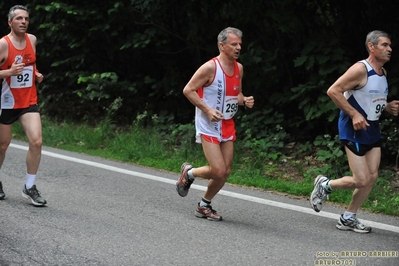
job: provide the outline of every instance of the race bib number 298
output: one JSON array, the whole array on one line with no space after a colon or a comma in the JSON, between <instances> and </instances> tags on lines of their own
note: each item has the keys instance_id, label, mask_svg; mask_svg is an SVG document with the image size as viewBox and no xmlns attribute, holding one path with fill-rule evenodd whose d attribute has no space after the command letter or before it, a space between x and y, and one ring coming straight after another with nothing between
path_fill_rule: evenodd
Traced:
<instances>
[{"instance_id":1,"label":"race bib number 298","mask_svg":"<svg viewBox=\"0 0 399 266\"><path fill-rule=\"evenodd\" d=\"M225 98L223 117L225 119L230 119L237 113L238 109L238 97L236 96L226 96L226 100Z\"/></svg>"}]
</instances>

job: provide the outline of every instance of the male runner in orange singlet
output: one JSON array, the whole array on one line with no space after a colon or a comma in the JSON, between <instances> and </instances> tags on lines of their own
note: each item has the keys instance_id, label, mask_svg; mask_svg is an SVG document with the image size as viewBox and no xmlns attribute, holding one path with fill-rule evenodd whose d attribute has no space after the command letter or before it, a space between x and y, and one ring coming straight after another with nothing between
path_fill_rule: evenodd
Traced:
<instances>
[{"instance_id":1,"label":"male runner in orange singlet","mask_svg":"<svg viewBox=\"0 0 399 266\"><path fill-rule=\"evenodd\" d=\"M9 34L0 39L0 77L2 80L0 110L0 168L4 162L6 151L11 141L12 135L11 133L12 125L15 121L19 120L25 132L29 143L29 147L26 158L27 171L26 174L26 182L22 192L23 197L31 200L32 204L36 206L43 206L48 202L41 196L35 185L36 176L40 162L41 157L42 139L42 129L41 120L37 103L37 97L36 82L40 83L43 79L43 75L36 70L36 48L37 38L33 35L27 33L29 22L29 13L27 7L20 5L16 5L9 10L8 17L8 24L11 30ZM6 196L4 192L0 174L0 200L4 200Z\"/></svg>"}]
</instances>

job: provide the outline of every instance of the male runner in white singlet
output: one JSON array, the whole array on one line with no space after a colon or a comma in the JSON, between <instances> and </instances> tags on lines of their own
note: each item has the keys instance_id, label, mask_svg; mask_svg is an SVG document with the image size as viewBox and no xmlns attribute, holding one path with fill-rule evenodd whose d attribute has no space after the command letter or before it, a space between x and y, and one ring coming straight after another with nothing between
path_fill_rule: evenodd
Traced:
<instances>
[{"instance_id":1,"label":"male runner in white singlet","mask_svg":"<svg viewBox=\"0 0 399 266\"><path fill-rule=\"evenodd\" d=\"M241 83L243 72L243 66L236 61L240 55L242 39L242 33L239 29L228 27L220 32L218 36L218 46L220 54L216 57L202 65L195 73L182 92L196 108L195 118L196 134L196 141L202 145L208 165L196 168L185 162L181 167L181 174L176 184L178 195L185 197L196 176L209 180L207 189L204 196L198 204L195 212L195 216L213 221L221 221L222 217L211 207L211 201L224 185L231 171L234 147L234 143L236 139L235 124L233 118L237 111L239 105L252 108L254 104L254 98L250 96L246 97L242 94Z\"/></svg>"},{"instance_id":2,"label":"male runner in white singlet","mask_svg":"<svg viewBox=\"0 0 399 266\"><path fill-rule=\"evenodd\" d=\"M382 66L390 60L392 51L390 38L387 33L380 31L372 31L367 35L365 44L369 55L367 59L358 62L353 65L328 89L327 93L340 110L340 114L338 126L340 139L343 147L346 152L353 176L346 176L333 180L321 175L314 180L314 188L310 198L310 204L317 213L321 210L323 202L334 189L354 189L352 199L346 211L340 217L336 226L339 230L350 230L360 233L370 233L372 228L362 224L356 217L356 213L367 198L378 176L378 172L381 156L381 137L379 119L384 110L396 116L398 112L399 101L392 101L387 104L388 86L385 70Z\"/></svg>"}]
</instances>

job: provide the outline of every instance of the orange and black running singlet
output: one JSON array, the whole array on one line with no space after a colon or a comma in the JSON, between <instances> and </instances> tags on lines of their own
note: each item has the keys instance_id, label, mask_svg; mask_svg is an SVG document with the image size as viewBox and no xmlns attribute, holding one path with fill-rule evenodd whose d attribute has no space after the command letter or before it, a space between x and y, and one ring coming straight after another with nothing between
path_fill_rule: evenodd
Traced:
<instances>
[{"instance_id":1,"label":"orange and black running singlet","mask_svg":"<svg viewBox=\"0 0 399 266\"><path fill-rule=\"evenodd\" d=\"M25 66L21 74L17 76L11 76L3 79L1 91L1 109L9 109L26 108L37 103L37 91L35 82L36 60L36 56L28 35L25 33L26 45L24 49L16 49L8 36L2 37L8 42L8 56L6 62L1 66L1 70L8 70L14 62L25 63Z\"/></svg>"}]
</instances>

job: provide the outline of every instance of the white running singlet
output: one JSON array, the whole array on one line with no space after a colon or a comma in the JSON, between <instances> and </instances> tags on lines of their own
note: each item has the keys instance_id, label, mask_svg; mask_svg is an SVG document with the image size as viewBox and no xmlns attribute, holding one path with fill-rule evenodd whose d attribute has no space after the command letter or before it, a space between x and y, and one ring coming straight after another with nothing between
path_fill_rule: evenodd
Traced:
<instances>
[{"instance_id":1,"label":"white running singlet","mask_svg":"<svg viewBox=\"0 0 399 266\"><path fill-rule=\"evenodd\" d=\"M240 82L241 78L237 62L234 60L234 73L231 77L225 74L217 58L212 59L215 64L215 75L213 81L209 86L203 87L198 90L198 94L204 103L210 108L218 110L223 113L223 119L217 122L213 122L209 120L208 116L196 107L195 119L196 133L196 142L201 144L201 135L203 134L210 137L216 138L219 142L223 142L231 140L235 141L235 124L233 118L238 109L238 96L240 92Z\"/></svg>"}]
</instances>

